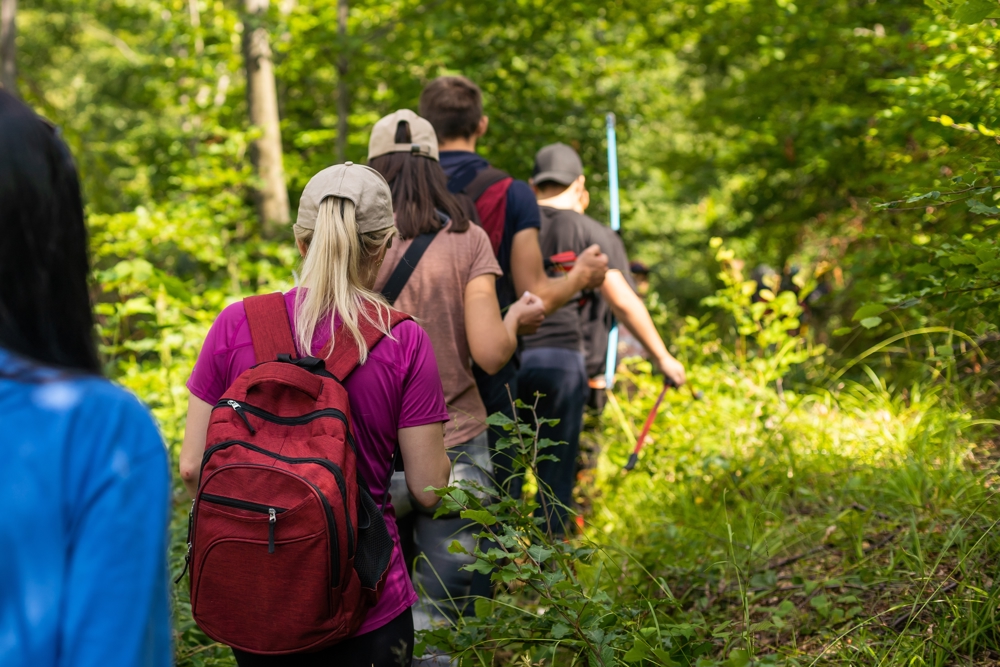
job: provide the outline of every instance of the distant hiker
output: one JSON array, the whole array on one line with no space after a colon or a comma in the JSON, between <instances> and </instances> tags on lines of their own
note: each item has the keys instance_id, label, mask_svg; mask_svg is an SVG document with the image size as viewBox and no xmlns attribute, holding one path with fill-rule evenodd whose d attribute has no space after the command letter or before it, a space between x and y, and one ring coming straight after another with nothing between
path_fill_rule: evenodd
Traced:
<instances>
[{"instance_id":1,"label":"distant hiker","mask_svg":"<svg viewBox=\"0 0 1000 667\"><path fill-rule=\"evenodd\" d=\"M433 345L440 372L450 419L445 431L445 445L453 465L452 482L467 479L490 488L492 472L485 422L487 415L472 373L472 361L488 375L502 370L516 350L518 328L538 326L545 314L541 300L528 292L511 304L505 316L501 316L495 285L502 273L483 228L471 223L459 200L447 190L447 179L438 162L438 147L434 129L429 122L404 108L376 122L369 141L368 163L385 177L391 187L399 240L387 254L375 286L399 309L414 316L425 327ZM416 560L414 584L429 597L413 610L416 629L430 628L432 620L460 615L467 603L473 573L461 568L476 560L472 557L478 525L456 516L434 519L431 512L418 512L415 518L416 547L423 555ZM469 554L453 554L448 548L455 539L462 543Z\"/></svg>"},{"instance_id":2,"label":"distant hiker","mask_svg":"<svg viewBox=\"0 0 1000 667\"><path fill-rule=\"evenodd\" d=\"M598 243L609 256L609 270L599 293L621 323L628 328L649 352L659 369L676 385L684 384L685 369L666 349L641 299L634 291L624 245L614 232L584 214L590 202L580 157L570 146L558 143L543 147L536 155L532 183L542 213L541 248L546 258L570 251L577 252ZM588 380L584 357L581 304L575 300L548 317L535 334L525 337L518 386L520 399L533 403L537 392L545 395L537 404L540 416L560 420L559 425L542 427L540 436L565 443L545 451L558 457L559 461L544 461L539 464L540 483L547 485L563 507L548 508L547 513L554 531L561 532L565 527L566 509L571 504L584 405L588 395Z\"/></svg>"},{"instance_id":3,"label":"distant hiker","mask_svg":"<svg viewBox=\"0 0 1000 667\"><path fill-rule=\"evenodd\" d=\"M172 662L166 556L170 485L167 454L151 415L132 395L103 380L94 335L87 236L79 180L72 156L57 130L8 93L0 90L0 420L4 460L0 467L0 505L4 509L0 549L4 580L0 588L0 665L42 667L168 667Z\"/></svg>"},{"instance_id":4,"label":"distant hiker","mask_svg":"<svg viewBox=\"0 0 1000 667\"><path fill-rule=\"evenodd\" d=\"M413 647L412 606L417 599L401 555L391 504L384 505L397 450L405 465L406 484L417 503L431 507L439 498L425 487L447 485L450 466L443 444L443 424L448 418L433 348L422 327L393 309L373 289L379 269L395 235L390 188L376 170L349 162L322 170L309 181L302 195L294 231L303 262L299 286L284 295L253 297L226 307L212 326L188 384L191 396L179 471L189 492L198 493L194 524L193 565L206 547L198 544L207 515L216 523L225 518L246 543L217 555L211 597L194 586L192 612L208 634L241 638L234 650L239 665L350 665L384 667L410 663ZM202 466L229 480L225 493L209 478L198 483ZM303 648L281 656L294 639ZM211 554L204 559L205 569L213 565ZM229 562L234 573L220 567Z\"/></svg>"},{"instance_id":5,"label":"distant hiker","mask_svg":"<svg viewBox=\"0 0 1000 667\"><path fill-rule=\"evenodd\" d=\"M539 210L529 185L492 167L485 159L476 154L477 141L487 132L489 120L483 112L482 94L478 86L464 76L445 76L434 80L423 89L420 99L420 115L430 121L437 133L441 165L448 177L448 190L474 202L470 215L475 215L489 238L503 274L495 283L500 307L505 309L527 290L542 298L547 313L555 312L580 290L599 286L603 281L608 261L598 245L580 249L579 258L575 265L564 277L547 278L538 241L538 230L541 224ZM487 413L501 412L513 417L510 395L517 396L518 354L498 372L491 376L478 367L473 370ZM503 484L511 466L503 457L494 456L497 481ZM491 449L499 436L491 429L489 433Z\"/></svg>"}]
</instances>

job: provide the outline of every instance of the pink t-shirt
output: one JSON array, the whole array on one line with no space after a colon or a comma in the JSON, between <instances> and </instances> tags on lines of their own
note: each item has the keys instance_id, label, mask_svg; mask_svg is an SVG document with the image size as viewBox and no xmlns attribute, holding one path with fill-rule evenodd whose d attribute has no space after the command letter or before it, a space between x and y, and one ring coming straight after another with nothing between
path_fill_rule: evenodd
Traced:
<instances>
[{"instance_id":1,"label":"pink t-shirt","mask_svg":"<svg viewBox=\"0 0 1000 667\"><path fill-rule=\"evenodd\" d=\"M443 391L431 342L422 328L413 321L403 321L392 330L394 340L386 337L370 351L367 362L355 370L343 384L348 391L354 429L359 451L359 467L372 492L374 498L380 505L390 476L391 459L398 442L397 429L448 421ZM256 363L243 303L237 302L224 309L211 327L187 385L192 394L213 406L237 377ZM370 612L358 632L362 634L382 627L416 602L417 597L403 559L392 505L388 504L385 511L386 523L395 543L386 584L380 600ZM311 354L318 354L330 337L329 320L318 324L313 340ZM294 335L294 311L295 289L284 295Z\"/></svg>"}]
</instances>

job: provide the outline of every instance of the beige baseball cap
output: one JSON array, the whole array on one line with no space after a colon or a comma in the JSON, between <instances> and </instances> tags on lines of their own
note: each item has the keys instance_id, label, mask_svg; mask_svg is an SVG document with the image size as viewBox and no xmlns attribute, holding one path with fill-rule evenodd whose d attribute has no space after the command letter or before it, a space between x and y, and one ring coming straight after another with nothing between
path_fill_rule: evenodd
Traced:
<instances>
[{"instance_id":1,"label":"beige baseball cap","mask_svg":"<svg viewBox=\"0 0 1000 667\"><path fill-rule=\"evenodd\" d=\"M294 230L298 234L315 229L319 206L327 197L340 197L352 201L355 206L355 215L359 233L368 233L382 230L394 225L391 190L380 173L367 166L346 162L323 169L310 179L301 196Z\"/></svg>"},{"instance_id":2,"label":"beige baseball cap","mask_svg":"<svg viewBox=\"0 0 1000 667\"><path fill-rule=\"evenodd\" d=\"M438 161L439 157L437 136L430 122L408 109L401 109L379 120L374 126L370 137L368 155L369 162L374 158L391 153L409 153L426 157ZM411 141L407 143L396 143L395 139L398 126L400 122L408 123L411 136Z\"/></svg>"}]
</instances>

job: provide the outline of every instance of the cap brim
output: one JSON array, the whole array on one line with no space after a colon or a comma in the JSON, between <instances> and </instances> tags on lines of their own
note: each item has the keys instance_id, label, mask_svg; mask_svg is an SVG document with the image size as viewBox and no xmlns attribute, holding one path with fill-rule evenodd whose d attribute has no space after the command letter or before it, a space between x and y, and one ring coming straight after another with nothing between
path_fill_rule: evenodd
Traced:
<instances>
[{"instance_id":1,"label":"cap brim","mask_svg":"<svg viewBox=\"0 0 1000 667\"><path fill-rule=\"evenodd\" d=\"M545 171L532 176L533 183L538 184L546 182L555 182L559 184L567 186L572 184L582 174L573 174L572 172L554 171Z\"/></svg>"}]
</instances>

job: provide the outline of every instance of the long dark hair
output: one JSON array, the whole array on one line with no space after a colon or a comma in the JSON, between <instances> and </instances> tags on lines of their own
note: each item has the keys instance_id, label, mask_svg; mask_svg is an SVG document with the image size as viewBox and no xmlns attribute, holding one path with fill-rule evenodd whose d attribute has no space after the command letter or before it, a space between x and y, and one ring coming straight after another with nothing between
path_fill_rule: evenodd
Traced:
<instances>
[{"instance_id":1,"label":"long dark hair","mask_svg":"<svg viewBox=\"0 0 1000 667\"><path fill-rule=\"evenodd\" d=\"M57 135L57 131L10 94L0 90L0 347L26 358L51 366L97 374L101 370L94 338L94 322L88 289L89 275L88 244L78 175L68 148Z\"/></svg>"},{"instance_id":2,"label":"long dark hair","mask_svg":"<svg viewBox=\"0 0 1000 667\"><path fill-rule=\"evenodd\" d=\"M447 178L439 163L433 159L408 153L390 153L371 159L369 166L381 173L390 186L396 218L396 227L402 239L410 239L424 233L438 231L443 223L435 211L439 210L451 218L450 233L462 233L467 231L470 223L469 217L459 200L447 188ZM410 143L412 139L408 123L401 121L398 126L395 138L396 143Z\"/></svg>"}]
</instances>

